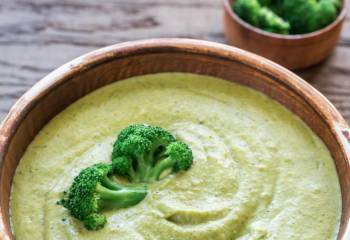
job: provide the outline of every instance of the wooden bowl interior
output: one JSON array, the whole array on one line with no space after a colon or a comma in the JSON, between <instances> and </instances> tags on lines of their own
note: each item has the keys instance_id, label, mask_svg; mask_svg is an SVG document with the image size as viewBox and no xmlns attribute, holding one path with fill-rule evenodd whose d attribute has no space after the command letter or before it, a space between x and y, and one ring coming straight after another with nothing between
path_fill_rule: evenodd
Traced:
<instances>
[{"instance_id":1,"label":"wooden bowl interior","mask_svg":"<svg viewBox=\"0 0 350 240\"><path fill-rule=\"evenodd\" d=\"M299 81L295 75L265 60L258 58L251 60L252 55L247 56L244 52L230 48L230 52L222 49L212 50L191 46L187 49L179 47L154 47L147 48L110 52L103 57L98 54L91 54L86 57L77 65L59 70L45 78L42 82L28 93L22 97L3 124L0 137L0 159L2 158L0 173L0 203L3 225L3 234L11 239L9 211L9 200L12 180L18 163L28 145L46 123L66 107L78 99L96 89L119 80L134 76L162 72L187 72L208 75L249 86L263 92L278 101L301 117L326 144L330 150L335 161L341 183L343 207L342 216L342 222L338 239L342 239L348 227L350 212L350 189L350 170L339 140L335 135L331 120L344 124L343 120L336 110L327 104L323 105L326 101L322 96L317 93L307 84L302 82L298 85L293 85L293 81ZM316 102L322 103L317 107Z\"/></svg>"}]
</instances>

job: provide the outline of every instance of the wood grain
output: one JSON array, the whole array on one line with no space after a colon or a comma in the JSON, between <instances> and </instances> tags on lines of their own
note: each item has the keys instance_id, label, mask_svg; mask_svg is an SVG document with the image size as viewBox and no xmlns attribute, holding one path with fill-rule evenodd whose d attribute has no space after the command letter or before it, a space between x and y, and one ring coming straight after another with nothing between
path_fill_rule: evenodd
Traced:
<instances>
[{"instance_id":1,"label":"wood grain","mask_svg":"<svg viewBox=\"0 0 350 240\"><path fill-rule=\"evenodd\" d=\"M36 82L51 71L66 62L82 54L100 47L124 41L157 37L188 37L221 42L225 42L222 23L222 0L216 0L107 0L101 1L85 0L0 0L0 121L4 118L9 109L20 96ZM322 64L309 70L298 73L322 92L336 105L348 122L350 121L350 20L348 16L339 42L336 49L330 58Z\"/></svg>"}]
</instances>

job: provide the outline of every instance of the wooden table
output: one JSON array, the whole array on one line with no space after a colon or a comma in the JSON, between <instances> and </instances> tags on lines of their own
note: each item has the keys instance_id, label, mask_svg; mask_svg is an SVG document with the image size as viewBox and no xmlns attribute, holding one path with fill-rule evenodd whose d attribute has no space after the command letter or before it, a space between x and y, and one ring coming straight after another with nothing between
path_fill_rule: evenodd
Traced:
<instances>
[{"instance_id":1,"label":"wooden table","mask_svg":"<svg viewBox=\"0 0 350 240\"><path fill-rule=\"evenodd\" d=\"M225 43L223 32L221 0L0 0L0 120L2 120L12 105L26 90L48 73L62 64L82 54L104 46L124 41L158 37L181 37L201 39ZM350 18L348 18L340 40L336 49L330 58L322 64L309 70L298 73L328 97L338 108L350 123Z\"/></svg>"}]
</instances>

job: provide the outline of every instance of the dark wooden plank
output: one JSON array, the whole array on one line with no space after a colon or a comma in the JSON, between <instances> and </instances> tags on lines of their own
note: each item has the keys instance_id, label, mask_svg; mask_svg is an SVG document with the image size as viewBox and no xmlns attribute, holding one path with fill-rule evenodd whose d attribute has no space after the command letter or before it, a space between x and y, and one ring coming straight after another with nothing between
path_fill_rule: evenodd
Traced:
<instances>
[{"instance_id":1,"label":"dark wooden plank","mask_svg":"<svg viewBox=\"0 0 350 240\"><path fill-rule=\"evenodd\" d=\"M156 37L183 37L203 39L212 41L225 42L223 33L221 0L134 0L107 0L101 1L87 0L3 0L0 3L0 120L2 120L13 103L32 85L52 70L64 63L82 54L100 47L124 41ZM306 71L298 73L326 95L340 110L349 122L350 119L350 19L349 16L337 48L330 58L321 65Z\"/></svg>"}]
</instances>

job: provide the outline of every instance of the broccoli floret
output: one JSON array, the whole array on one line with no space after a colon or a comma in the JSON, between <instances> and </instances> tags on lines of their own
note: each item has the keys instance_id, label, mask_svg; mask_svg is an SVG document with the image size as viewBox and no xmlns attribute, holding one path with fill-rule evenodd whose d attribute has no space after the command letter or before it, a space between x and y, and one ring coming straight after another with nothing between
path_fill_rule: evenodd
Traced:
<instances>
[{"instance_id":1,"label":"broccoli floret","mask_svg":"<svg viewBox=\"0 0 350 240\"><path fill-rule=\"evenodd\" d=\"M61 204L70 211L71 215L84 222L85 227L89 230L98 230L104 227L107 222L106 217L100 213L103 209L112 207L117 208L126 208L135 205L144 199L147 193L147 189L142 186L128 186L122 185L111 179L109 176L112 172L112 166L108 164L99 163L82 170L74 180L67 195L67 198L60 201Z\"/></svg>"},{"instance_id":2,"label":"broccoli floret","mask_svg":"<svg viewBox=\"0 0 350 240\"><path fill-rule=\"evenodd\" d=\"M311 18L308 26L308 30L309 32L318 30L328 25L333 22L336 18L337 16L338 2L334 0L320 0L314 9L314 13Z\"/></svg>"},{"instance_id":3,"label":"broccoli floret","mask_svg":"<svg viewBox=\"0 0 350 240\"><path fill-rule=\"evenodd\" d=\"M167 146L165 151L160 158L157 163L147 173L146 179L151 182L159 179L163 172L170 170L173 172L184 171L190 168L192 164L193 160L192 152L190 148L184 143L179 141L176 141L171 143Z\"/></svg>"},{"instance_id":4,"label":"broccoli floret","mask_svg":"<svg viewBox=\"0 0 350 240\"><path fill-rule=\"evenodd\" d=\"M280 16L281 16L281 8L283 1L284 0L259 0L259 3L264 7L266 7L270 9L275 13Z\"/></svg>"},{"instance_id":5,"label":"broccoli floret","mask_svg":"<svg viewBox=\"0 0 350 240\"><path fill-rule=\"evenodd\" d=\"M257 17L261 7L258 1L256 0L237 0L234 5L233 8L236 14L249 23L256 26L258 21L257 22Z\"/></svg>"},{"instance_id":6,"label":"broccoli floret","mask_svg":"<svg viewBox=\"0 0 350 240\"><path fill-rule=\"evenodd\" d=\"M270 32L278 33L283 34L288 34L290 27L289 23L285 21L269 8L265 7L260 4L258 0L237 0L234 5L233 9L238 16L252 25Z\"/></svg>"},{"instance_id":7,"label":"broccoli floret","mask_svg":"<svg viewBox=\"0 0 350 240\"><path fill-rule=\"evenodd\" d=\"M258 0L237 0L234 5L233 8L237 15L249 23L266 31L284 34L302 34L318 30L328 25L336 19L339 7L341 5L339 0Z\"/></svg>"},{"instance_id":8,"label":"broccoli floret","mask_svg":"<svg viewBox=\"0 0 350 240\"><path fill-rule=\"evenodd\" d=\"M313 10L314 4L310 2L316 2L316 0L295 0L291 1L283 1L282 8L282 14L285 19L290 23L291 27L290 33L294 34L303 33L308 31L307 28L308 23L310 20L313 13Z\"/></svg>"},{"instance_id":9,"label":"broccoli floret","mask_svg":"<svg viewBox=\"0 0 350 240\"><path fill-rule=\"evenodd\" d=\"M291 34L300 34L315 31L322 28L326 26L335 20L337 16L337 10L339 6L339 0L294 0L292 1L284 0L282 8L284 18L290 22L291 26Z\"/></svg>"},{"instance_id":10,"label":"broccoli floret","mask_svg":"<svg viewBox=\"0 0 350 240\"><path fill-rule=\"evenodd\" d=\"M136 125L132 125L122 130L113 146L112 160L114 172L117 174L127 177L131 182L143 182L147 183L157 181L166 170L170 170L170 172L177 172L183 170L187 170L192 164L193 160L192 151L185 143L178 141L168 132L162 128L141 124Z\"/></svg>"},{"instance_id":11,"label":"broccoli floret","mask_svg":"<svg viewBox=\"0 0 350 240\"><path fill-rule=\"evenodd\" d=\"M269 32L284 34L288 34L290 27L289 23L285 21L281 18L279 17L272 11L268 8L264 7L262 7L259 12L258 15L258 21L257 26L260 28L265 30Z\"/></svg>"}]
</instances>

